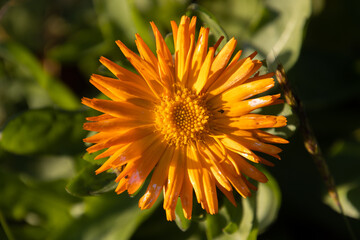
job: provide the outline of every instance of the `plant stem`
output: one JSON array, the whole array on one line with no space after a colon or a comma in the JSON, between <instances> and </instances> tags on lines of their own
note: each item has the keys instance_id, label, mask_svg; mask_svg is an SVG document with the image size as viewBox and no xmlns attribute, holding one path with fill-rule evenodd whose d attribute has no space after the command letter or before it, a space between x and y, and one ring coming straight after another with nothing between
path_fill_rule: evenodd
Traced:
<instances>
[{"instance_id":1,"label":"plant stem","mask_svg":"<svg viewBox=\"0 0 360 240\"><path fill-rule=\"evenodd\" d=\"M317 140L312 129L305 112L301 102L292 89L289 82L284 69L282 65L278 64L276 71L276 77L283 91L286 102L290 105L295 114L297 114L299 119L300 125L300 130L304 139L304 144L306 149L311 156L326 186L328 192L330 196L338 208L340 213L343 217L350 236L353 240L357 239L346 216L345 216L343 208L341 204L334 179L331 173L327 163L323 155Z\"/></svg>"}]
</instances>

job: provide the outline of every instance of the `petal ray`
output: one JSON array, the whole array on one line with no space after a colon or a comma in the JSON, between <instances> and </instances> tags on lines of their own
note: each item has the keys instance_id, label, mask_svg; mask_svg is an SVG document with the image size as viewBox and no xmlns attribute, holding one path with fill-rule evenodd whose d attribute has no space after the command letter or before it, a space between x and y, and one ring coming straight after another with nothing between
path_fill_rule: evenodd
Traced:
<instances>
[{"instance_id":1,"label":"petal ray","mask_svg":"<svg viewBox=\"0 0 360 240\"><path fill-rule=\"evenodd\" d=\"M151 180L145 193L139 201L139 207L142 209L147 209L151 207L153 205L160 194L163 187L166 182L167 176L167 175L163 173L169 172L168 171L171 161L169 160L172 159L174 153L173 148L169 147L165 150L165 151L163 155L161 157L157 166L156 166L152 176Z\"/></svg>"}]
</instances>

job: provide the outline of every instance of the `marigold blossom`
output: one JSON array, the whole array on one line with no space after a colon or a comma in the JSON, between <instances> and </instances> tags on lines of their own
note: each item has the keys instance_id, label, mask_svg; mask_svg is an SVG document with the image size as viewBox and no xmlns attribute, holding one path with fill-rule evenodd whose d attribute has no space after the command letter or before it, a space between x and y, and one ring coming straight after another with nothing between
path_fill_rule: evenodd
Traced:
<instances>
[{"instance_id":1,"label":"marigold blossom","mask_svg":"<svg viewBox=\"0 0 360 240\"><path fill-rule=\"evenodd\" d=\"M271 143L288 143L288 141L259 129L266 128L282 127L286 125L286 118L282 116L263 115L252 113L256 109L270 105L281 103L280 94L250 98L267 90L274 86L273 73L261 75L257 72L263 63L254 59L256 53L240 60L241 51L237 52L231 60L237 41L233 38L215 55L219 42L208 48L209 29L202 27L199 32L198 41L195 40L196 17L191 18L182 16L179 26L172 20L171 25L173 33L175 52L173 56L155 24L151 22L156 42L156 56L137 33L135 40L139 55L131 51L120 41L116 41L122 52L138 72L134 73L103 57L99 61L114 74L117 79L94 74L89 81L112 100L82 98L82 103L104 114L87 118L88 122L83 125L85 130L99 132L85 139L84 142L95 143L86 150L90 153L105 149L96 159L108 157L107 161L97 170L96 174L109 170L116 171L118 184L115 191L119 194L127 190L129 194L134 194L142 185L147 177L151 174L151 179L146 191L139 201L139 208L148 209L153 205L163 190L164 197L163 205L168 220L175 220L175 207L179 197L186 218L191 219L194 192L198 203L210 214L215 214L218 210L217 188L235 205L233 189L245 198L251 195L251 191L257 188L248 181L248 177L260 182L267 182L266 176L253 165L260 163L269 165L273 164L254 153L261 152L279 159L280 149Z\"/></svg>"}]
</instances>

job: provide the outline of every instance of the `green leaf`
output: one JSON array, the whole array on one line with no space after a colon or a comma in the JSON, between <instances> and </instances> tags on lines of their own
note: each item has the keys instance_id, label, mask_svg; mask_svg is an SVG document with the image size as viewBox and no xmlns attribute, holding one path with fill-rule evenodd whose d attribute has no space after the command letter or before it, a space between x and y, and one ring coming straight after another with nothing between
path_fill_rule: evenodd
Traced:
<instances>
[{"instance_id":1,"label":"green leaf","mask_svg":"<svg viewBox=\"0 0 360 240\"><path fill-rule=\"evenodd\" d=\"M220 1L206 0L202 0L199 4L211 12L216 14L217 19L229 37L235 37L241 43L250 38L251 34L257 27L263 15L264 11L264 5L262 0L254 0L250 1L246 0L224 0Z\"/></svg>"},{"instance_id":2,"label":"green leaf","mask_svg":"<svg viewBox=\"0 0 360 240\"><path fill-rule=\"evenodd\" d=\"M9 221L9 226L14 235L15 239L52 239L50 236L64 227L72 220L71 211L72 206L79 201L65 192L64 187L65 182L62 180L44 182L35 180L0 167L0 208L5 216ZM30 237L29 232L30 230L36 237Z\"/></svg>"},{"instance_id":3,"label":"green leaf","mask_svg":"<svg viewBox=\"0 0 360 240\"><path fill-rule=\"evenodd\" d=\"M223 230L224 232L228 234L232 234L235 233L238 229L237 223L236 225L234 222L230 222Z\"/></svg>"},{"instance_id":4,"label":"green leaf","mask_svg":"<svg viewBox=\"0 0 360 240\"><path fill-rule=\"evenodd\" d=\"M129 5L131 14L131 18L132 20L135 25L137 31L141 36L145 42L146 42L150 49L155 49L155 43L154 38L151 31L150 30L150 25L148 21L143 17L134 2L136 2L133 0L127 0L127 1Z\"/></svg>"},{"instance_id":5,"label":"green leaf","mask_svg":"<svg viewBox=\"0 0 360 240\"><path fill-rule=\"evenodd\" d=\"M129 42L133 40L136 32L136 28L131 15L131 7L128 1L106 0L95 0L94 3L98 16L99 26L104 36L104 39L108 41L113 42L121 36L121 41L125 42Z\"/></svg>"},{"instance_id":6,"label":"green leaf","mask_svg":"<svg viewBox=\"0 0 360 240\"><path fill-rule=\"evenodd\" d=\"M261 59L267 58L271 67L274 60L280 61L284 65L286 70L290 69L298 59L303 39L305 26L311 13L311 0L305 0L300 1L294 0L255 0L251 1L245 0L225 0L221 1L203 0L199 3L211 12L215 13L220 24L231 37L235 37L239 42L240 47L244 50L244 57L255 51L259 51L258 58Z\"/></svg>"},{"instance_id":7,"label":"green leaf","mask_svg":"<svg viewBox=\"0 0 360 240\"><path fill-rule=\"evenodd\" d=\"M222 228L226 226L226 219L219 213L215 215L210 215L209 213L206 217L205 226L207 239L211 240L216 238L217 239L222 236L224 236L222 230Z\"/></svg>"},{"instance_id":8,"label":"green leaf","mask_svg":"<svg viewBox=\"0 0 360 240\"><path fill-rule=\"evenodd\" d=\"M287 71L290 69L298 59L303 39L305 27L307 21L311 14L311 0L305 0L300 1L292 0L273 0L263 2L265 9L262 21L247 42L253 49L259 51L259 53L267 59L270 69L275 69L278 61L282 63Z\"/></svg>"},{"instance_id":9,"label":"green leaf","mask_svg":"<svg viewBox=\"0 0 360 240\"><path fill-rule=\"evenodd\" d=\"M254 196L242 200L243 213L241 221L239 228L239 232L241 237L248 240L255 240L257 239L258 227L258 222L256 216L257 209L256 202L257 196L255 193Z\"/></svg>"},{"instance_id":10,"label":"green leaf","mask_svg":"<svg viewBox=\"0 0 360 240\"><path fill-rule=\"evenodd\" d=\"M261 170L267 177L269 181L266 183L262 183L258 185L257 198L256 200L257 208L256 216L259 224L259 233L263 232L276 220L281 204L281 194L280 189L276 180L270 173L263 168Z\"/></svg>"},{"instance_id":11,"label":"green leaf","mask_svg":"<svg viewBox=\"0 0 360 240\"><path fill-rule=\"evenodd\" d=\"M30 76L32 80L37 82L47 93L54 103L60 107L67 110L75 110L80 107L80 103L78 99L70 90L69 88L60 81L46 72L43 68L40 63L31 52L21 45L15 42L10 41L0 44L0 55L1 56L13 64L17 67L19 71L23 70Z\"/></svg>"},{"instance_id":12,"label":"green leaf","mask_svg":"<svg viewBox=\"0 0 360 240\"><path fill-rule=\"evenodd\" d=\"M97 175L96 176L95 171L100 166L94 165L89 165L85 167L67 184L66 189L69 193L75 196L82 197L87 196L91 196L101 194L112 190L116 187L117 183L115 182L116 174L114 173L105 172Z\"/></svg>"},{"instance_id":13,"label":"green leaf","mask_svg":"<svg viewBox=\"0 0 360 240\"><path fill-rule=\"evenodd\" d=\"M188 15L196 15L200 19L204 26L209 27L210 29L209 42L210 42L209 46L215 44L220 37L225 37L219 46L218 50L222 48L228 41L228 37L226 33L217 20L213 14L198 5L194 3L195 4L191 4L188 8Z\"/></svg>"},{"instance_id":14,"label":"green leaf","mask_svg":"<svg viewBox=\"0 0 360 240\"><path fill-rule=\"evenodd\" d=\"M338 193L341 204L344 211L344 214L349 217L356 219L360 219L360 177L352 182L346 184L338 185L337 188ZM333 199L327 194L323 197L323 201L335 211L339 213L340 213L338 206L334 203Z\"/></svg>"},{"instance_id":15,"label":"green leaf","mask_svg":"<svg viewBox=\"0 0 360 240\"><path fill-rule=\"evenodd\" d=\"M98 240L96 239L111 240L113 239L122 240L130 239L133 234L141 223L147 219L161 203L160 198L149 210L142 210L137 206L138 202L144 191L136 197L131 197L124 193L120 195L110 192L106 194L84 198L84 207L87 211L82 215L69 224L65 230L54 239L71 239Z\"/></svg>"},{"instance_id":16,"label":"green leaf","mask_svg":"<svg viewBox=\"0 0 360 240\"><path fill-rule=\"evenodd\" d=\"M278 214L281 203L281 194L276 180L265 170L261 169L265 173L269 180L268 183L262 183L258 184L258 191L254 192L253 196L246 198L242 198L237 201L238 206L236 207L231 204L228 199L224 197L224 204L220 207L218 215L207 215L206 222L206 232L208 239L245 239L249 240L256 239L258 234L264 232L268 226L274 222Z\"/></svg>"},{"instance_id":17,"label":"green leaf","mask_svg":"<svg viewBox=\"0 0 360 240\"><path fill-rule=\"evenodd\" d=\"M85 119L85 112L70 112L52 109L38 109L24 112L9 122L5 127L2 134L2 139L1 143L4 149L15 154L30 154L49 153L64 154L75 153L83 151L83 145L82 140L87 133L82 129L82 125Z\"/></svg>"},{"instance_id":18,"label":"green leaf","mask_svg":"<svg viewBox=\"0 0 360 240\"><path fill-rule=\"evenodd\" d=\"M212 215L208 214L206 220L206 233L208 239L246 239L251 240L257 238L258 226L258 222L256 216L256 195L249 198L243 198L237 203L239 204L237 207L233 206L224 196L224 204L219 210L218 214Z\"/></svg>"},{"instance_id":19,"label":"green leaf","mask_svg":"<svg viewBox=\"0 0 360 240\"><path fill-rule=\"evenodd\" d=\"M335 180L338 193L342 207L346 216L357 219L360 219L360 178L358 172L360 165L360 142L352 141L349 140L345 141L339 141L335 143L331 149L331 155L329 159L329 167ZM339 208L337 206L331 198L328 193L323 193L323 201L335 211L339 212Z\"/></svg>"},{"instance_id":20,"label":"green leaf","mask_svg":"<svg viewBox=\"0 0 360 240\"><path fill-rule=\"evenodd\" d=\"M191 224L191 220L188 220L184 215L180 198L179 198L177 202L176 208L175 211L176 219L175 217L175 222L181 231L182 230L184 232L189 228Z\"/></svg>"}]
</instances>

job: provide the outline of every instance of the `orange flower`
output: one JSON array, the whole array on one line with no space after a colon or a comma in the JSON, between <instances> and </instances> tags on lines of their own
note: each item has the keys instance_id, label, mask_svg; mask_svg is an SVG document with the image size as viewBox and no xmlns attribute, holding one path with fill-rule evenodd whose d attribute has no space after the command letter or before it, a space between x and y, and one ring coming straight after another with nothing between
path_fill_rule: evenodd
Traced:
<instances>
[{"instance_id":1,"label":"orange flower","mask_svg":"<svg viewBox=\"0 0 360 240\"><path fill-rule=\"evenodd\" d=\"M96 75L91 76L90 82L112 100L82 98L82 103L105 114L87 118L88 122L84 124L84 129L99 132L83 141L95 144L86 150L90 153L105 149L96 159L110 157L96 172L97 174L111 169L118 173L116 180L118 185L115 191L119 194L127 190L130 195L139 189L152 171L151 180L139 203L140 209L149 209L154 203L163 189L165 198L163 204L168 220L174 220L177 201L179 196L185 217L190 219L192 214L193 189L197 200L208 213L215 214L218 210L217 187L236 206L233 194L233 188L243 197L251 196L250 189L257 189L248 181L247 176L262 183L267 181L266 176L252 165L259 163L273 165L253 152L262 152L279 159L278 153L282 150L269 143L289 143L284 139L258 129L286 126L286 118L282 116L259 115L250 112L261 107L281 103L280 94L248 99L253 96L266 91L274 86L273 74L259 75L258 71L262 64L257 60L253 60L256 53L240 60L241 50L230 60L237 42L233 37L215 56L215 51L219 43L208 49L209 28L200 28L198 40L195 42L195 31L196 19L183 16L179 26L172 21L175 55L171 54L155 24L151 22L156 41L156 56L137 34L135 40L140 56L131 51L120 41L116 42L125 56L135 68L139 74L131 72L103 57L99 61L115 75L117 79Z\"/></svg>"}]
</instances>

